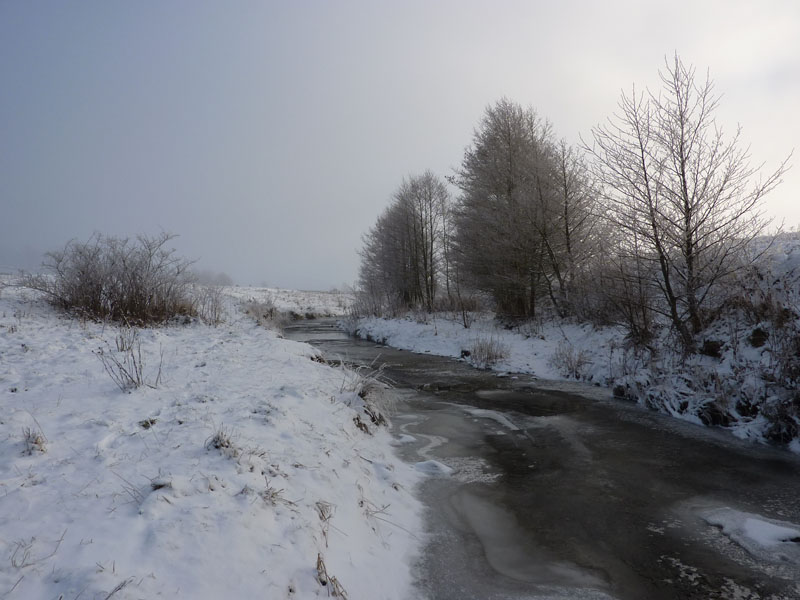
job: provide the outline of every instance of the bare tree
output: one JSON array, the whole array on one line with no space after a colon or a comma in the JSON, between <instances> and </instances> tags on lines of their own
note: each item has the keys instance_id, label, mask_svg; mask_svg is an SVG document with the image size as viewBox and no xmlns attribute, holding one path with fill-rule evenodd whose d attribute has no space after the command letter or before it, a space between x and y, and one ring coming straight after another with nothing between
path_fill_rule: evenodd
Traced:
<instances>
[{"instance_id":1,"label":"bare tree","mask_svg":"<svg viewBox=\"0 0 800 600\"><path fill-rule=\"evenodd\" d=\"M421 175L405 179L393 197L392 202L364 237L360 254L362 259L359 276L360 288L367 298L369 312L380 313L388 309L391 313L400 308L419 306L432 311L443 276L442 268L446 263L444 255L446 229L445 220L448 214L449 194L444 183L429 170Z\"/></svg>"},{"instance_id":2,"label":"bare tree","mask_svg":"<svg viewBox=\"0 0 800 600\"><path fill-rule=\"evenodd\" d=\"M760 167L751 167L748 148L741 148L739 127L729 139L713 118L719 102L709 76L698 82L694 67L684 65L677 55L660 74L662 86L659 92L623 94L617 114L606 124L592 129L594 144L585 146L592 157L595 175L603 185L608 217L637 246L628 248L638 261L652 262L656 268L639 270L655 273L652 283L664 301L661 312L669 317L686 351L695 351L695 337L707 323L722 280L743 264L738 258L754 237L762 233L766 225L761 207L763 197L778 185L787 167L786 161L767 177L758 177Z\"/></svg>"},{"instance_id":3,"label":"bare tree","mask_svg":"<svg viewBox=\"0 0 800 600\"><path fill-rule=\"evenodd\" d=\"M600 252L604 242L598 224L596 203L597 193L589 172L579 150L568 145L564 139L552 146L551 182L552 192L548 198L542 198L543 218L538 220L539 232L550 266L544 273L550 298L556 311L563 317L575 310L574 288L583 287L583 282L578 286L578 279L592 276L591 269L592 259Z\"/></svg>"}]
</instances>

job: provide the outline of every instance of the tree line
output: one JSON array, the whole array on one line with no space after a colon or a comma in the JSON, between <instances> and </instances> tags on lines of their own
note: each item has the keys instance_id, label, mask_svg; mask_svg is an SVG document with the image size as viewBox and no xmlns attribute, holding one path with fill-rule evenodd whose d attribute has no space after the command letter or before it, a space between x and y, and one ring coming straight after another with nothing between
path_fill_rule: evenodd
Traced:
<instances>
[{"instance_id":1,"label":"tree line","mask_svg":"<svg viewBox=\"0 0 800 600\"><path fill-rule=\"evenodd\" d=\"M665 62L659 90L622 93L617 112L577 147L558 138L549 122L534 111L505 98L487 107L458 168L444 180L430 171L405 178L372 228L364 235L358 284L360 311L372 314L396 314L408 309L469 311L480 297L489 299L500 318L520 321L548 314L625 325L635 343L648 344L657 322L668 322L686 352L696 352L698 336L716 317L733 295L732 283L757 257L751 242L766 231L761 200L780 183L787 161L763 178L740 140L740 128L729 135L714 119L719 100L710 77L701 78L677 56ZM447 183L459 190L453 198Z\"/></svg>"}]
</instances>

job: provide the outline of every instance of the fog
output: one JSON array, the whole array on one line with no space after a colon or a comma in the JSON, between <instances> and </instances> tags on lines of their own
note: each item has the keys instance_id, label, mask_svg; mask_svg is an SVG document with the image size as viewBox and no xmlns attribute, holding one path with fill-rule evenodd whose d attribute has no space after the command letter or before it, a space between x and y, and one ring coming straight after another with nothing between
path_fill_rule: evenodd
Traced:
<instances>
[{"instance_id":1,"label":"fog","mask_svg":"<svg viewBox=\"0 0 800 600\"><path fill-rule=\"evenodd\" d=\"M44 252L98 232L121 236L174 232L179 253L198 260L198 268L227 272L237 283L321 290L355 281L361 235L374 221L404 176L430 169L444 177L457 166L485 107L503 96L534 109L551 121L557 134L575 144L614 111L622 89L658 86L658 70L674 52L712 77L723 97L717 120L731 133L740 123L754 163L773 171L800 141L800 3L790 2L559 2L338 2L0 3L0 270L37 267ZM800 174L795 167L765 203L768 214L790 227L800 224Z\"/></svg>"}]
</instances>

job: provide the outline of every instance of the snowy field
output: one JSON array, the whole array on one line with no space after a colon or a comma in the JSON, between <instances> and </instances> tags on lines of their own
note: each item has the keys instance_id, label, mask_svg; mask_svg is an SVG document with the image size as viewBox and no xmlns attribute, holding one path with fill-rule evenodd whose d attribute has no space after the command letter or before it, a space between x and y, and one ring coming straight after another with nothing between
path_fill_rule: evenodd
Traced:
<instances>
[{"instance_id":1,"label":"snowy field","mask_svg":"<svg viewBox=\"0 0 800 600\"><path fill-rule=\"evenodd\" d=\"M254 300L258 302L270 301L278 309L285 312L291 312L298 316L333 317L346 315L352 302L352 294L339 291L307 291L289 290L277 288L231 286L224 288L224 292L227 296L245 301Z\"/></svg>"},{"instance_id":2,"label":"snowy field","mask_svg":"<svg viewBox=\"0 0 800 600\"><path fill-rule=\"evenodd\" d=\"M0 290L0 510L0 598L18 599L251 598L297 599L327 597L335 591L350 599L413 598L410 570L421 542L420 507L412 492L422 474L395 457L389 432L372 424L355 392L354 376L316 361L313 347L283 339L244 315L230 296L225 322L216 328L195 321L139 331L137 342L114 326L66 318L27 290L6 286ZM130 343L141 346L142 387L121 391L106 370L98 354L124 361L128 353L117 349ZM337 314L339 300L330 296L322 306L313 304L320 295L294 301L300 308Z\"/></svg>"}]
</instances>

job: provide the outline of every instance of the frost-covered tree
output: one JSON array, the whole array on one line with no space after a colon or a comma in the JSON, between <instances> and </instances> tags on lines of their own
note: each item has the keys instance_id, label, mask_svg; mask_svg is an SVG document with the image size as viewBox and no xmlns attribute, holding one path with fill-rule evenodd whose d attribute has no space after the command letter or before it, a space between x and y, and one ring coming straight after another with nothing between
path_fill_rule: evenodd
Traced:
<instances>
[{"instance_id":1,"label":"frost-covered tree","mask_svg":"<svg viewBox=\"0 0 800 600\"><path fill-rule=\"evenodd\" d=\"M360 288L369 300L371 312L381 312L387 308L393 311L402 307L420 306L432 311L443 279L447 272L444 251L449 199L449 193L443 181L428 170L421 175L404 180L394 195L392 201L363 239L359 280Z\"/></svg>"},{"instance_id":2,"label":"frost-covered tree","mask_svg":"<svg viewBox=\"0 0 800 600\"><path fill-rule=\"evenodd\" d=\"M658 92L622 94L618 112L607 124L593 128L593 144L585 146L593 158L594 172L603 187L608 217L628 241L624 251L654 268L641 267L638 272L654 274L651 284L662 300L660 311L670 319L686 351L695 351L695 336L704 328L720 299L718 294L721 281L742 265L741 254L754 237L762 233L766 224L761 209L762 198L778 185L786 167L786 162L766 177L758 177L759 168L750 165L748 149L741 146L739 128L730 136L726 136L714 117L719 101L709 77L697 80L695 69L676 57L660 73L662 85Z\"/></svg>"},{"instance_id":3,"label":"frost-covered tree","mask_svg":"<svg viewBox=\"0 0 800 600\"><path fill-rule=\"evenodd\" d=\"M580 151L562 140L553 148L552 159L551 184L553 188L553 197L546 203L541 233L550 267L544 274L547 281L549 294L554 306L561 316L580 310L581 295L594 278L592 271L595 259L607 244L603 228L598 221L597 200L597 191Z\"/></svg>"},{"instance_id":4,"label":"frost-covered tree","mask_svg":"<svg viewBox=\"0 0 800 600\"><path fill-rule=\"evenodd\" d=\"M493 295L500 313L516 317L534 316L541 296L549 297L560 313L567 312L570 286L591 237L590 209L594 196L577 152L564 143L559 144L554 141L550 125L539 117L532 108L525 108L505 98L487 109L452 181L462 190L456 210L455 246L462 270L475 287Z\"/></svg>"}]
</instances>

